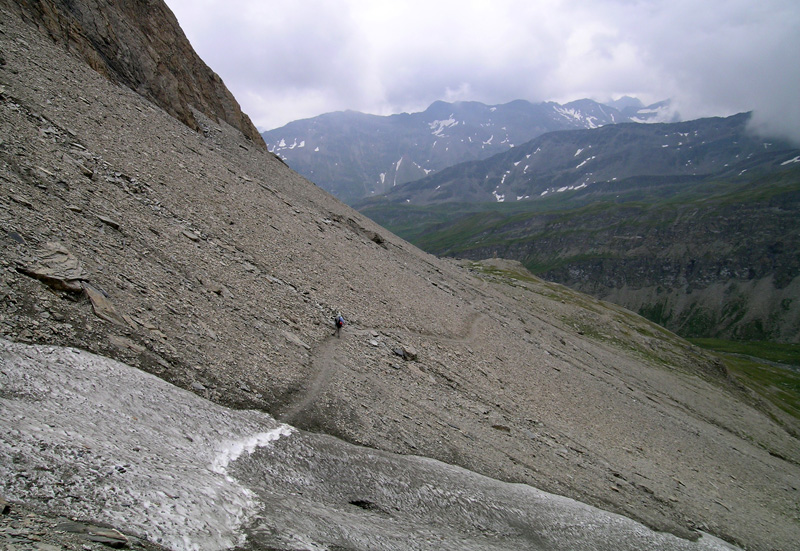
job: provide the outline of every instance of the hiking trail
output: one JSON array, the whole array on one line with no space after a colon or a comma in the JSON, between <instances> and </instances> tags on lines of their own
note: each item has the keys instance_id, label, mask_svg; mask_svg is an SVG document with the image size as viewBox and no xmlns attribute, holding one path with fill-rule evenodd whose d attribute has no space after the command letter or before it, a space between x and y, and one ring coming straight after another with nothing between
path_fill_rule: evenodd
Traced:
<instances>
[{"instance_id":1,"label":"hiking trail","mask_svg":"<svg viewBox=\"0 0 800 551\"><path fill-rule=\"evenodd\" d=\"M340 337L330 335L326 336L320 344L311 354L310 380L303 390L299 391L295 399L276 417L282 422L292 425L301 413L307 410L311 404L315 402L332 381L337 371L345 366L337 357L338 352L344 344L351 340L371 335L374 330L370 329L357 329L350 324L349 330L342 330ZM412 335L440 342L459 343L470 343L474 341L479 323L487 317L481 313L471 317L467 323L465 329L460 336L450 337L411 330L407 330ZM385 331L378 331L385 334Z\"/></svg>"}]
</instances>

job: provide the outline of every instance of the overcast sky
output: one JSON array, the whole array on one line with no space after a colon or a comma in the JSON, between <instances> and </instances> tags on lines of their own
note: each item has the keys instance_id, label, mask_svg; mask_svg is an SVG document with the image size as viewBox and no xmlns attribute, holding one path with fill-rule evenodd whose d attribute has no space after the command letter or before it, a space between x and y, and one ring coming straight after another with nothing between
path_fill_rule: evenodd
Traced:
<instances>
[{"instance_id":1,"label":"overcast sky","mask_svg":"<svg viewBox=\"0 0 800 551\"><path fill-rule=\"evenodd\" d=\"M166 0L195 49L208 65L220 75L260 131L275 128L295 120L346 109L383 115L424 110L432 101L472 100L494 105L520 99L536 102L552 100L562 103L583 98L605 101L629 94L649 103L670 97L684 119L754 110L758 124L800 140L800 8L799 0L321 0Z\"/></svg>"}]
</instances>

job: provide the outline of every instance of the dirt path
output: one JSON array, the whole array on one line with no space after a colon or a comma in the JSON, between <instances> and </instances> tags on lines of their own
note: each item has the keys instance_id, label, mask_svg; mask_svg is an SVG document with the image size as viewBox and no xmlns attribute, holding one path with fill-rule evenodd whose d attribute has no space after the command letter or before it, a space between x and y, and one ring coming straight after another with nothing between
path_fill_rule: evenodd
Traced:
<instances>
[{"instance_id":1,"label":"dirt path","mask_svg":"<svg viewBox=\"0 0 800 551\"><path fill-rule=\"evenodd\" d=\"M319 398L321 394L330 384L338 370L345 367L337 358L337 353L345 344L353 339L370 335L374 331L367 329L357 329L351 326L340 333L340 337L328 336L322 342L312 353L311 369L312 377L306 388L297 395L296 399L285 411L278 415L278 419L283 423L293 424L306 409ZM413 335L440 342L468 344L474 342L479 325L487 318L484 314L478 314L469 320L462 335L454 337L447 337L410 331Z\"/></svg>"},{"instance_id":2,"label":"dirt path","mask_svg":"<svg viewBox=\"0 0 800 551\"><path fill-rule=\"evenodd\" d=\"M292 424L303 411L318 398L320 394L330 383L334 375L339 368L344 367L336 358L336 354L343 342L349 338L343 330L340 337L330 336L326 337L313 353L311 365L313 377L305 390L300 393L297 400L285 411L279 415L279 420L285 423Z\"/></svg>"}]
</instances>

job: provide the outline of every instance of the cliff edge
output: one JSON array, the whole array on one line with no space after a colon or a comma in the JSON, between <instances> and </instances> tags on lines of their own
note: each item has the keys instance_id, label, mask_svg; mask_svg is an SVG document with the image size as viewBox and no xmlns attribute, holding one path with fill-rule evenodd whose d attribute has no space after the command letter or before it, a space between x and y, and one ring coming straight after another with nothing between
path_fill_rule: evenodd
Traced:
<instances>
[{"instance_id":1,"label":"cliff edge","mask_svg":"<svg viewBox=\"0 0 800 551\"><path fill-rule=\"evenodd\" d=\"M266 145L248 116L242 112L238 103L217 74L210 69L195 52L179 25L174 15L164 2L157 0L130 2L103 2L99 0L22 0L8 4L26 18L45 30L53 40L68 51L79 55L94 69L111 80L125 85L159 106L194 130L200 130L193 108L217 121L223 121L240 131L259 148L266 149Z\"/></svg>"}]
</instances>

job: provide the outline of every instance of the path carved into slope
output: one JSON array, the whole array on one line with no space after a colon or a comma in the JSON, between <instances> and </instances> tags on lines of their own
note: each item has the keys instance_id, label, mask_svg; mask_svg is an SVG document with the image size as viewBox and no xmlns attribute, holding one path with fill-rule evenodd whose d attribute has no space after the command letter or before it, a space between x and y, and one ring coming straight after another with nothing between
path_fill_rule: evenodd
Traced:
<instances>
[{"instance_id":1,"label":"path carved into slope","mask_svg":"<svg viewBox=\"0 0 800 551\"><path fill-rule=\"evenodd\" d=\"M288 409L279 415L279 420L285 423L292 424L297 418L299 414L308 408L328 385L341 364L337 361L335 356L342 339L347 337L338 337L327 336L313 353L311 364L313 377L307 387L300 395L298 400L290 405Z\"/></svg>"},{"instance_id":2,"label":"path carved into slope","mask_svg":"<svg viewBox=\"0 0 800 551\"><path fill-rule=\"evenodd\" d=\"M343 344L353 338L363 337L372 334L372 330L352 329L341 331L341 337L328 336L322 342L312 353L311 369L312 377L306 388L299 394L297 399L282 413L278 417L281 422L291 424L298 419L299 415L318 399L321 394L329 385L337 371L344 366L336 358L337 352ZM463 336L454 338L412 331L415 335L443 342L460 343L469 343L474 342L478 325L485 315L480 314L472 317Z\"/></svg>"}]
</instances>

